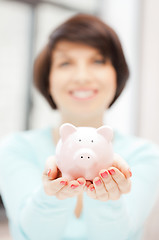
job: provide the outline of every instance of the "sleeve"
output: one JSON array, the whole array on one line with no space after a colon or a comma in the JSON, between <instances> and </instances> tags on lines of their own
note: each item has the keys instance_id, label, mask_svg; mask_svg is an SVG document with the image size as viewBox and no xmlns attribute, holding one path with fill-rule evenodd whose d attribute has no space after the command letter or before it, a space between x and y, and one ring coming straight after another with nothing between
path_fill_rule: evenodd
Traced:
<instances>
[{"instance_id":1,"label":"sleeve","mask_svg":"<svg viewBox=\"0 0 159 240\"><path fill-rule=\"evenodd\" d=\"M19 135L14 134L14 135L7 137L0 145L0 189L3 201L6 209L7 215L9 219L18 229L21 232L25 239L33 240L38 239L38 240L51 239L60 239L66 224L68 215L73 204L74 199L68 199L61 201L53 196L48 196L44 193L42 185L41 175L41 171L38 169L37 164L36 156L33 150L29 144L24 138Z\"/></svg>"},{"instance_id":2,"label":"sleeve","mask_svg":"<svg viewBox=\"0 0 159 240\"><path fill-rule=\"evenodd\" d=\"M159 185L159 151L157 146L148 143L137 149L134 153L129 156L128 162L133 174L132 179L132 185L131 192L127 194L123 194L119 200L115 201L102 202L92 199L85 195L85 201L86 203L85 208L89 235L91 240L99 239L103 236L110 240L119 239L117 240L138 239L135 235L140 234L146 219L149 215L156 200L158 195Z\"/></svg>"}]
</instances>

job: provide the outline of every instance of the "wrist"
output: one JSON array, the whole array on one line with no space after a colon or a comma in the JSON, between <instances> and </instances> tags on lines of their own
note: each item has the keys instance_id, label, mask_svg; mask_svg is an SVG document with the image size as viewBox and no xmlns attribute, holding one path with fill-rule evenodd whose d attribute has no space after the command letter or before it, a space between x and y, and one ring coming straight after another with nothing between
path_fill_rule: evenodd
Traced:
<instances>
[{"instance_id":1,"label":"wrist","mask_svg":"<svg viewBox=\"0 0 159 240\"><path fill-rule=\"evenodd\" d=\"M33 195L33 201L39 204L42 204L43 206L52 207L57 206L55 207L60 206L67 207L74 206L75 204L76 199L74 198L68 198L63 200L59 200L59 199L55 197L57 196L50 196L46 194L42 185L43 184L40 184L35 191Z\"/></svg>"},{"instance_id":2,"label":"wrist","mask_svg":"<svg viewBox=\"0 0 159 240\"><path fill-rule=\"evenodd\" d=\"M94 199L88 196L86 192L84 192L84 200L88 208L93 208L91 207L99 208L104 207L104 209L110 209L117 210L121 208L124 204L124 200L122 194L120 198L121 199L115 200L101 201L97 199Z\"/></svg>"}]
</instances>

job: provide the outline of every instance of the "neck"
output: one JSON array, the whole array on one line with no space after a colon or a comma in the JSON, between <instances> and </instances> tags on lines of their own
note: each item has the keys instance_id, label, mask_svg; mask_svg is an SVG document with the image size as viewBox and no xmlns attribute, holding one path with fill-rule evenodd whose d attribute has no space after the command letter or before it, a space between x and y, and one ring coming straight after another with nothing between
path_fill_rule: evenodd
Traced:
<instances>
[{"instance_id":1,"label":"neck","mask_svg":"<svg viewBox=\"0 0 159 240\"><path fill-rule=\"evenodd\" d=\"M68 123L72 124L77 127L92 127L96 128L101 127L104 123L104 113L103 115L90 118L83 118L79 117L81 118L76 117L74 118L67 116L61 116L61 120L59 125L53 130L53 138L55 143L57 143L60 137L59 134L59 127L64 123Z\"/></svg>"},{"instance_id":2,"label":"neck","mask_svg":"<svg viewBox=\"0 0 159 240\"><path fill-rule=\"evenodd\" d=\"M83 118L79 117L72 118L71 116L71 119L68 115L68 117L64 117L62 116L61 120L61 124L68 122L68 123L72 124L77 127L92 127L97 128L103 125L104 123L103 118L104 120L104 116L102 115L100 116L92 117L88 118L88 117Z\"/></svg>"}]
</instances>

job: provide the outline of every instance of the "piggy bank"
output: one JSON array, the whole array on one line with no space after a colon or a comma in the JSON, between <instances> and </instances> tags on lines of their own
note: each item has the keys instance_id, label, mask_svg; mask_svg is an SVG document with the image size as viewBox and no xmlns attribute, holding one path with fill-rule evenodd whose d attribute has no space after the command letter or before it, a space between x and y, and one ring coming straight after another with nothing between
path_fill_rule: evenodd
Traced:
<instances>
[{"instance_id":1,"label":"piggy bank","mask_svg":"<svg viewBox=\"0 0 159 240\"><path fill-rule=\"evenodd\" d=\"M56 158L56 163L62 174L62 177L66 177L69 180L73 180L83 176L87 180L93 180L97 176L99 176L99 170L106 169L112 165L113 159L113 151L112 144L113 132L111 128L107 126L103 126L98 128L86 127L75 127L73 124L66 123L60 126L60 135L61 137L57 145L55 154Z\"/></svg>"}]
</instances>

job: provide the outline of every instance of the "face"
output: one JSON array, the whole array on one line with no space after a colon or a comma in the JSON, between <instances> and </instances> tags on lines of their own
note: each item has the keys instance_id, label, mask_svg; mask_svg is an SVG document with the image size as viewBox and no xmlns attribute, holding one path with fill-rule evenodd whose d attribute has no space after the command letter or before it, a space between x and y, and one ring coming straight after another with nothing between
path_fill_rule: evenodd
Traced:
<instances>
[{"instance_id":1,"label":"face","mask_svg":"<svg viewBox=\"0 0 159 240\"><path fill-rule=\"evenodd\" d=\"M98 50L90 46L79 43L75 43L66 41L61 41L57 43L57 44L52 54L52 64L50 73L49 78L50 89L49 90L52 97L61 113L65 115L82 117L83 116L94 116L98 114L103 114L109 105L112 101L115 95L116 89L116 72L110 61L104 61L103 57Z\"/></svg>"}]
</instances>

